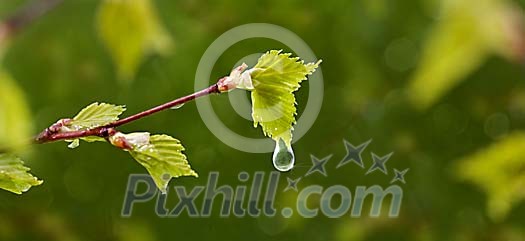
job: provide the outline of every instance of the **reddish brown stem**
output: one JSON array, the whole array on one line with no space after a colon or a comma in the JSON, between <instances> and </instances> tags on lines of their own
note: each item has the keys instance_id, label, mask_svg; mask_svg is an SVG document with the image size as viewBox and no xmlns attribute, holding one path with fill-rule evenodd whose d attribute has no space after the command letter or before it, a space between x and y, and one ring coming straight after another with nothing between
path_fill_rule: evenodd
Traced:
<instances>
[{"instance_id":1,"label":"reddish brown stem","mask_svg":"<svg viewBox=\"0 0 525 241\"><path fill-rule=\"evenodd\" d=\"M142 118L170 108L175 107L181 105L200 97L208 95L214 93L220 93L216 84L215 84L205 89L187 96L186 96L158 106L142 112L128 117L117 121L106 126L107 127L117 127Z\"/></svg>"},{"instance_id":2,"label":"reddish brown stem","mask_svg":"<svg viewBox=\"0 0 525 241\"><path fill-rule=\"evenodd\" d=\"M158 106L117 121L111 123L107 125L87 130L74 131L68 132L57 132L52 129L54 128L48 128L38 135L35 139L36 143L45 143L62 140L69 140L91 136L106 138L115 133L115 128L151 115L170 108L181 105L200 97L215 93L220 93L217 84L215 84L205 89Z\"/></svg>"}]
</instances>

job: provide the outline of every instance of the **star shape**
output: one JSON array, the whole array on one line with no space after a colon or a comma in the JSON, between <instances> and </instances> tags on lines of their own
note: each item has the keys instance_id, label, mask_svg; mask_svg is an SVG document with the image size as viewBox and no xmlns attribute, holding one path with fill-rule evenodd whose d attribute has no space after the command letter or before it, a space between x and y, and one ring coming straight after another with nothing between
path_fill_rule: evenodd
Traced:
<instances>
[{"instance_id":1,"label":"star shape","mask_svg":"<svg viewBox=\"0 0 525 241\"><path fill-rule=\"evenodd\" d=\"M364 168L364 164L363 163L361 154L365 149L372 141L372 139L371 139L366 142L363 143L356 147L352 144L347 141L348 140L344 140L344 144L347 152L346 156L339 162L336 168L339 168L345 165L350 162L354 162L362 168Z\"/></svg>"},{"instance_id":2,"label":"star shape","mask_svg":"<svg viewBox=\"0 0 525 241\"><path fill-rule=\"evenodd\" d=\"M312 154L311 156L312 164L313 164L312 166L306 174L305 176L308 176L314 173L314 172L318 172L325 176L327 176L326 170L325 169L325 165L332 156L333 155L330 155L320 160L314 156Z\"/></svg>"},{"instance_id":3,"label":"star shape","mask_svg":"<svg viewBox=\"0 0 525 241\"><path fill-rule=\"evenodd\" d=\"M394 171L395 175L392 181L390 182L393 183L397 181L399 181L403 183L404 184L406 184L404 177L404 176L409 170L409 168L406 169L402 171L400 171L394 168Z\"/></svg>"},{"instance_id":4,"label":"star shape","mask_svg":"<svg viewBox=\"0 0 525 241\"><path fill-rule=\"evenodd\" d=\"M375 171L375 170L379 170L385 174L388 174L388 171L385 165L385 164L393 154L393 152L381 157L378 156L374 153L372 153L372 158L374 162L374 163L371 168L367 171L366 175L367 175Z\"/></svg>"},{"instance_id":5,"label":"star shape","mask_svg":"<svg viewBox=\"0 0 525 241\"><path fill-rule=\"evenodd\" d=\"M298 192L297 184L298 184L301 179L301 177L300 177L296 179L292 179L288 177L287 178L287 182L288 182L287 186L284 190L283 192L285 192L289 190L293 190L297 192Z\"/></svg>"}]
</instances>

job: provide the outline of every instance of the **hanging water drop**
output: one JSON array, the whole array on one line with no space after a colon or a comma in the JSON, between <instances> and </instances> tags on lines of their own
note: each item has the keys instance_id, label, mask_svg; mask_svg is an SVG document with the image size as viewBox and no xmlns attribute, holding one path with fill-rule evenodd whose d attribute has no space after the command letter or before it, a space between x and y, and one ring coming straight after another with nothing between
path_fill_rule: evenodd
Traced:
<instances>
[{"instance_id":1,"label":"hanging water drop","mask_svg":"<svg viewBox=\"0 0 525 241\"><path fill-rule=\"evenodd\" d=\"M279 171L284 172L290 171L294 166L295 158L292 148L287 146L283 140L279 139L276 143L275 149L273 155L273 164L275 168Z\"/></svg>"},{"instance_id":2,"label":"hanging water drop","mask_svg":"<svg viewBox=\"0 0 525 241\"><path fill-rule=\"evenodd\" d=\"M180 104L170 108L170 109L174 110L182 108L184 106L184 102L183 104Z\"/></svg>"}]
</instances>

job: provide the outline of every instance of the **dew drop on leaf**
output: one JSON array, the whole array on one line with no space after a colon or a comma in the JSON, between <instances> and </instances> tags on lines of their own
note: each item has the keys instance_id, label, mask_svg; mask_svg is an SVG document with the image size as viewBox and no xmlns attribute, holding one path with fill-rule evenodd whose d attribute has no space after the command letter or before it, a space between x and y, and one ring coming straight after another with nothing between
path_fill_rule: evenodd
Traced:
<instances>
[{"instance_id":1,"label":"dew drop on leaf","mask_svg":"<svg viewBox=\"0 0 525 241\"><path fill-rule=\"evenodd\" d=\"M171 179L171 175L167 173L164 173L161 177L163 180L168 181Z\"/></svg>"},{"instance_id":2,"label":"dew drop on leaf","mask_svg":"<svg viewBox=\"0 0 525 241\"><path fill-rule=\"evenodd\" d=\"M287 146L283 140L279 139L276 143L275 149L273 155L273 164L276 169L281 172L286 172L291 170L294 166L295 161L295 157L292 148Z\"/></svg>"}]
</instances>

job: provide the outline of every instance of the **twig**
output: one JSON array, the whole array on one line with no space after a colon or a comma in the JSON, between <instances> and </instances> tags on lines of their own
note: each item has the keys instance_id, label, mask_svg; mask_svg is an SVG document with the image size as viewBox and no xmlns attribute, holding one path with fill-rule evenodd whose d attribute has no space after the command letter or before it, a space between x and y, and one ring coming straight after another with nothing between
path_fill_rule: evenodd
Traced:
<instances>
[{"instance_id":1,"label":"twig","mask_svg":"<svg viewBox=\"0 0 525 241\"><path fill-rule=\"evenodd\" d=\"M51 127L46 129L35 138L36 143L40 144L62 140L70 140L85 137L94 136L106 138L116 133L115 128L123 125L143 118L167 109L184 104L197 98L215 93L220 93L218 85L214 84L208 88L163 104L139 113L103 126L92 129L67 132L58 132Z\"/></svg>"},{"instance_id":2,"label":"twig","mask_svg":"<svg viewBox=\"0 0 525 241\"><path fill-rule=\"evenodd\" d=\"M167 109L181 105L200 97L215 93L220 93L217 84L215 84L205 89L187 96L186 96L158 106L142 112L128 117L117 121L105 127L117 127L134 121Z\"/></svg>"}]
</instances>

